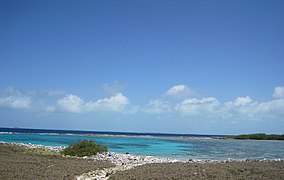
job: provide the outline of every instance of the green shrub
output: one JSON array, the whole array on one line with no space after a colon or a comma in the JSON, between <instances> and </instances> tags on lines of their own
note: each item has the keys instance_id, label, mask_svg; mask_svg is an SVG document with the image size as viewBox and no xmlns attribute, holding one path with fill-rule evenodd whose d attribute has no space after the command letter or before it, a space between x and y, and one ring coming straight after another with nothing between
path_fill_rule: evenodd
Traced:
<instances>
[{"instance_id":1,"label":"green shrub","mask_svg":"<svg viewBox=\"0 0 284 180\"><path fill-rule=\"evenodd\" d=\"M236 136L231 136L231 138L238 139L247 139L262 140L284 140L284 134L281 135L273 134L268 135L263 133L260 133L256 134L244 134Z\"/></svg>"},{"instance_id":2,"label":"green shrub","mask_svg":"<svg viewBox=\"0 0 284 180\"><path fill-rule=\"evenodd\" d=\"M66 155L82 157L83 156L87 156L96 155L97 153L104 152L108 151L108 150L107 146L102 146L98 144L95 143L93 139L89 141L87 140L83 140L78 143L69 145L69 146L62 151L62 154Z\"/></svg>"}]
</instances>

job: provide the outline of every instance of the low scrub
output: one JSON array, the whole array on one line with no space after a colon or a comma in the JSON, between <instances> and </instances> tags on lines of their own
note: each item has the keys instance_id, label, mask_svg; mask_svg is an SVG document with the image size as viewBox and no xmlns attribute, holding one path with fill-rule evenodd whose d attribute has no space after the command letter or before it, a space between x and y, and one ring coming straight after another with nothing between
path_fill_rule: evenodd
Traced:
<instances>
[{"instance_id":1,"label":"low scrub","mask_svg":"<svg viewBox=\"0 0 284 180\"><path fill-rule=\"evenodd\" d=\"M97 153L104 152L108 151L108 150L107 146L102 146L98 144L95 143L93 139L89 141L87 140L83 140L78 143L69 145L69 146L62 151L62 154L66 155L75 156L81 157L86 156L96 155Z\"/></svg>"},{"instance_id":2,"label":"low scrub","mask_svg":"<svg viewBox=\"0 0 284 180\"><path fill-rule=\"evenodd\" d=\"M247 139L262 140L284 140L284 134L281 135L273 134L268 135L263 133L260 133L256 134L246 134L235 136L234 136L231 138L238 139Z\"/></svg>"}]
</instances>

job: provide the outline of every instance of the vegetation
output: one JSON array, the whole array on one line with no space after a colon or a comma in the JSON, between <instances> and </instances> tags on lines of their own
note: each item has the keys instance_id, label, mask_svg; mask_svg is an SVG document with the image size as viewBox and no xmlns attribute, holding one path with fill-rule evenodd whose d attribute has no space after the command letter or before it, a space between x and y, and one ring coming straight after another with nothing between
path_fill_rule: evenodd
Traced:
<instances>
[{"instance_id":1,"label":"vegetation","mask_svg":"<svg viewBox=\"0 0 284 180\"><path fill-rule=\"evenodd\" d=\"M273 134L268 135L263 133L260 133L256 134L244 134L236 136L231 136L228 138L239 139L247 139L262 140L284 140L284 134L281 135Z\"/></svg>"},{"instance_id":2,"label":"vegetation","mask_svg":"<svg viewBox=\"0 0 284 180\"><path fill-rule=\"evenodd\" d=\"M59 152L53 151L47 149L41 148L26 148L24 153L28 154L32 154L45 155L59 156L60 154Z\"/></svg>"},{"instance_id":3,"label":"vegetation","mask_svg":"<svg viewBox=\"0 0 284 180\"><path fill-rule=\"evenodd\" d=\"M69 145L69 146L62 151L62 154L66 155L82 157L83 156L87 156L96 155L97 153L104 152L108 151L108 150L107 146L102 146L98 144L95 143L93 139L89 141L87 140L83 140L78 143Z\"/></svg>"},{"instance_id":4,"label":"vegetation","mask_svg":"<svg viewBox=\"0 0 284 180\"><path fill-rule=\"evenodd\" d=\"M53 151L47 149L41 148L30 148L17 145L7 144L2 145L5 146L10 147L11 151L18 153L28 154L33 155L37 155L54 156L59 156L60 154L59 152Z\"/></svg>"}]
</instances>

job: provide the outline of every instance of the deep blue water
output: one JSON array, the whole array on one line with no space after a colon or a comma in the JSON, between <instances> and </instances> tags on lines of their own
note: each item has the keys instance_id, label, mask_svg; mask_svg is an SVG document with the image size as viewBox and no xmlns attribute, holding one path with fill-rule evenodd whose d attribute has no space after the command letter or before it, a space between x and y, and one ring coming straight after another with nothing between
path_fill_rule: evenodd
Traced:
<instances>
[{"instance_id":1,"label":"deep blue water","mask_svg":"<svg viewBox=\"0 0 284 180\"><path fill-rule=\"evenodd\" d=\"M188 134L179 134L159 133L147 133L127 132L118 132L98 131L91 131L71 130L62 130L42 129L37 129L17 128L1 128L0 126L0 132L7 132L26 133L42 133L61 134L92 134L111 135L115 135L134 136L166 136L177 137L175 136L181 137L185 136L200 137L222 137L222 135L208 135Z\"/></svg>"},{"instance_id":2,"label":"deep blue water","mask_svg":"<svg viewBox=\"0 0 284 180\"><path fill-rule=\"evenodd\" d=\"M75 143L83 139L89 139L94 138L97 143L108 146L110 151L120 153L129 153L139 155L150 155L160 157L167 157L175 159L180 159L184 160L189 159L201 159L222 160L230 158L233 159L284 159L284 141L270 141L248 140L234 140L209 138L213 136L203 135L181 135L169 134L137 133L111 132L79 131L52 130L34 129L2 128L0 128L0 132L17 132L13 134L4 133L0 134L0 141L9 142L14 142L38 144L54 146L67 146L68 144ZM98 134L94 136L90 136L89 134ZM110 136L101 136L106 134Z\"/></svg>"}]
</instances>

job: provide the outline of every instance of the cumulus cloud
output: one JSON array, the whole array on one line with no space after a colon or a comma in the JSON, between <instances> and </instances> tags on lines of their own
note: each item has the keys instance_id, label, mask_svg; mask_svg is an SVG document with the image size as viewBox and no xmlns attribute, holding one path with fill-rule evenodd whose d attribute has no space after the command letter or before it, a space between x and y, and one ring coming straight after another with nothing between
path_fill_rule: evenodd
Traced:
<instances>
[{"instance_id":1,"label":"cumulus cloud","mask_svg":"<svg viewBox=\"0 0 284 180\"><path fill-rule=\"evenodd\" d=\"M109 111L120 111L124 109L125 107L129 102L128 98L121 93L118 93L108 98L100 99L94 102L90 102L86 103L86 109L90 111L92 110Z\"/></svg>"},{"instance_id":2,"label":"cumulus cloud","mask_svg":"<svg viewBox=\"0 0 284 180\"><path fill-rule=\"evenodd\" d=\"M245 97L238 97L235 101L231 102L226 102L223 108L222 109L222 116L226 118L236 117L243 116L241 117L246 117L247 120L251 119L255 120L259 120L267 118L275 117L279 117L284 115L284 99L274 99L269 101L263 102L258 102L254 101L247 96Z\"/></svg>"},{"instance_id":3,"label":"cumulus cloud","mask_svg":"<svg viewBox=\"0 0 284 180\"><path fill-rule=\"evenodd\" d=\"M273 98L284 98L284 86L278 86L274 88Z\"/></svg>"},{"instance_id":4,"label":"cumulus cloud","mask_svg":"<svg viewBox=\"0 0 284 180\"><path fill-rule=\"evenodd\" d=\"M70 112L74 112L77 113L82 112L83 108L83 103L84 103L82 99L79 97L75 95L69 94L71 95L67 95L62 99L58 100L57 104L60 109L64 111Z\"/></svg>"},{"instance_id":5,"label":"cumulus cloud","mask_svg":"<svg viewBox=\"0 0 284 180\"><path fill-rule=\"evenodd\" d=\"M28 91L24 92L19 91L15 88L11 87L0 96L0 107L7 107L17 109L29 109L39 111L50 112L50 113L59 111L64 112L80 113L89 112L111 112L134 113L163 114L161 113L177 113L183 116L195 116L197 115L205 119L209 118L233 120L264 120L274 118L280 120L284 118L284 97L283 95L284 87L279 86L274 88L273 99L268 101L260 102L255 101L248 96L241 96L231 101L220 103L218 99L214 97L192 98L182 99L180 102L162 99L151 100L145 105L135 106L130 103L127 97L120 93L115 93L108 97L96 100L84 100L80 97L73 94L69 94L62 96L64 92L55 90L40 90L32 92ZM185 85L177 85L169 89L166 93L167 96L178 97L185 97L185 95L189 95L190 89Z\"/></svg>"},{"instance_id":6,"label":"cumulus cloud","mask_svg":"<svg viewBox=\"0 0 284 180\"><path fill-rule=\"evenodd\" d=\"M4 107L8 107L18 109L26 109L30 108L31 101L29 97L21 96L17 96L9 95L11 96L1 97L0 100L0 106Z\"/></svg>"},{"instance_id":7,"label":"cumulus cloud","mask_svg":"<svg viewBox=\"0 0 284 180\"><path fill-rule=\"evenodd\" d=\"M275 87L272 100L262 102L258 102L253 100L248 96L241 96L232 101L226 102L222 105L215 97L207 98L193 98L187 99L183 101L175 106L175 110L180 113L184 115L194 115L198 114L205 117L205 118L213 114L215 117L219 117L223 119L232 119L237 120L235 119L246 120L265 120L273 118L282 119L284 118L284 87L279 86ZM183 86L178 88L173 88L171 93L174 94L179 92L183 90Z\"/></svg>"},{"instance_id":8,"label":"cumulus cloud","mask_svg":"<svg viewBox=\"0 0 284 180\"><path fill-rule=\"evenodd\" d=\"M220 114L222 117L223 118L227 118L243 116L252 117L254 114L254 110L257 105L257 102L255 102L248 96L244 96L246 97L238 97L233 101L225 102L223 107L221 109Z\"/></svg>"},{"instance_id":9,"label":"cumulus cloud","mask_svg":"<svg viewBox=\"0 0 284 180\"><path fill-rule=\"evenodd\" d=\"M178 112L189 115L194 115L204 113L214 113L216 107L220 104L218 100L216 98L212 97L207 97L209 98L202 98L196 99L198 98L193 98L187 99L176 105L175 108Z\"/></svg>"},{"instance_id":10,"label":"cumulus cloud","mask_svg":"<svg viewBox=\"0 0 284 180\"><path fill-rule=\"evenodd\" d=\"M108 98L100 99L94 102L94 101L85 102L79 97L75 95L70 94L59 100L58 99L57 105L59 109L67 112L72 112L76 113L94 111L122 111L129 102L128 98L122 94L118 93Z\"/></svg>"},{"instance_id":11,"label":"cumulus cloud","mask_svg":"<svg viewBox=\"0 0 284 180\"><path fill-rule=\"evenodd\" d=\"M246 97L237 97L237 98L233 103L234 105L239 106L244 106L249 104L253 102L251 98L248 96L244 96Z\"/></svg>"},{"instance_id":12,"label":"cumulus cloud","mask_svg":"<svg viewBox=\"0 0 284 180\"><path fill-rule=\"evenodd\" d=\"M97 111L116 111L134 113L138 111L138 106L129 105L129 99L121 93L116 93L109 97L92 101L84 100L80 97L76 95L72 94L65 94L65 92L61 90L51 89L41 89L25 91L20 91L13 87L8 87L0 97L0 107L8 107L16 109L27 109L29 108L33 110L47 112L55 112L59 111L64 112L79 113ZM108 87L113 90L114 93L114 87L120 84L116 83ZM31 107L31 97L33 98L33 107Z\"/></svg>"},{"instance_id":13,"label":"cumulus cloud","mask_svg":"<svg viewBox=\"0 0 284 180\"><path fill-rule=\"evenodd\" d=\"M284 99L277 99L273 100L266 102L259 103L255 109L255 113L260 114L267 114L274 115L272 114L276 115L283 114L284 116Z\"/></svg>"},{"instance_id":14,"label":"cumulus cloud","mask_svg":"<svg viewBox=\"0 0 284 180\"><path fill-rule=\"evenodd\" d=\"M167 102L165 102L161 100L151 100L148 104L145 110L146 113L153 114L157 114L155 113L159 114L160 113L171 112L171 105Z\"/></svg>"},{"instance_id":15,"label":"cumulus cloud","mask_svg":"<svg viewBox=\"0 0 284 180\"><path fill-rule=\"evenodd\" d=\"M165 94L167 96L171 97L184 98L190 96L196 96L197 94L196 92L187 86L182 84L180 85L176 85L170 88Z\"/></svg>"}]
</instances>

